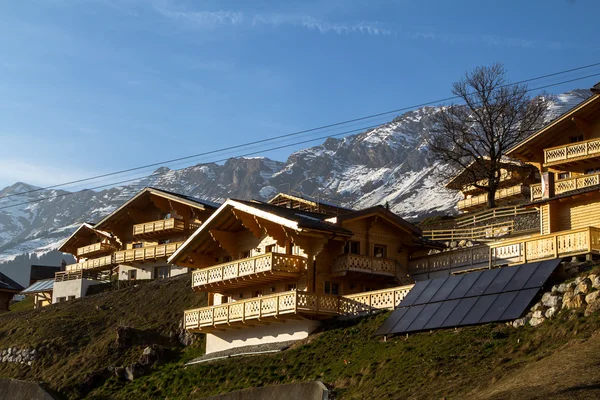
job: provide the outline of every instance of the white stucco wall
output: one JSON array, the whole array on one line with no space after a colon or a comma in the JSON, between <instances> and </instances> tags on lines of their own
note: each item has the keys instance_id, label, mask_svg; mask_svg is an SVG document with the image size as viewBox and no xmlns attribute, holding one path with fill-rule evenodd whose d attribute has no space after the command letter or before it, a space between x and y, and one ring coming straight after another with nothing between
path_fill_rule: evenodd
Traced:
<instances>
[{"instance_id":1,"label":"white stucco wall","mask_svg":"<svg viewBox=\"0 0 600 400\"><path fill-rule=\"evenodd\" d=\"M54 282L53 289L52 298L52 302L55 303L57 302L57 298L62 297L68 298L70 296L74 296L77 298L84 297L89 287L95 285L102 283L104 283L100 281L87 279L75 279L77 280L72 280L60 282Z\"/></svg>"},{"instance_id":2,"label":"white stucco wall","mask_svg":"<svg viewBox=\"0 0 600 400\"><path fill-rule=\"evenodd\" d=\"M320 322L311 320L287 320L283 323L274 323L267 325L260 325L238 329L232 329L221 332L216 332L211 334L207 334L206 341L206 354L212 353L238 347L295 340L300 340L305 338L319 326Z\"/></svg>"},{"instance_id":3,"label":"white stucco wall","mask_svg":"<svg viewBox=\"0 0 600 400\"><path fill-rule=\"evenodd\" d=\"M170 267L170 271L169 276L172 277L186 273L190 270L185 267L178 267L180 266L166 264L166 261L161 261L157 262L153 262L137 264L135 266L123 265L119 265L118 274L118 280L128 280L130 270L137 270L137 275L136 279L140 280L147 279L153 279L153 272L155 267L160 267L165 266Z\"/></svg>"}]
</instances>

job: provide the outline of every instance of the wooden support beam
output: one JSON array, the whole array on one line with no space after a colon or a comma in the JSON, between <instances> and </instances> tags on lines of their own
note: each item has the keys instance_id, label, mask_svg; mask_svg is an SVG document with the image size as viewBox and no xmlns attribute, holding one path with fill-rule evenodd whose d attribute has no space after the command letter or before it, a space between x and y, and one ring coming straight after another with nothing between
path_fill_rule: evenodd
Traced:
<instances>
[{"instance_id":1,"label":"wooden support beam","mask_svg":"<svg viewBox=\"0 0 600 400\"><path fill-rule=\"evenodd\" d=\"M232 209L234 216L241 222L243 226L250 230L253 235L258 238L262 238L265 234L265 230L260 226L254 216L244 212L238 210Z\"/></svg>"},{"instance_id":2,"label":"wooden support beam","mask_svg":"<svg viewBox=\"0 0 600 400\"><path fill-rule=\"evenodd\" d=\"M256 222L266 231L267 235L275 239L279 246L285 247L287 243L290 238L284 227L279 224L266 220L261 218L261 219L256 218Z\"/></svg>"},{"instance_id":3,"label":"wooden support beam","mask_svg":"<svg viewBox=\"0 0 600 400\"><path fill-rule=\"evenodd\" d=\"M237 235L233 232L225 231L214 229L210 229L209 233L218 244L222 248L229 253L230 256L235 257L238 251L237 239Z\"/></svg>"}]
</instances>

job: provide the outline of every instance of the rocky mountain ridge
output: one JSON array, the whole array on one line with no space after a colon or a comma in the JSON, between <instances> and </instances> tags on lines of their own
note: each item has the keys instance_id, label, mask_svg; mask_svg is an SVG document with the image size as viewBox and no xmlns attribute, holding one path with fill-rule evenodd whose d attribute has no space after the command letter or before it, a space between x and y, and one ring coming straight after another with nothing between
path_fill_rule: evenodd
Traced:
<instances>
[{"instance_id":1,"label":"rocky mountain ridge","mask_svg":"<svg viewBox=\"0 0 600 400\"><path fill-rule=\"evenodd\" d=\"M285 163L261 157L228 159L224 164L210 163L200 164L177 170L161 167L147 177L136 180L127 185L96 191L69 192L55 189L45 190L20 182L0 190L0 261L8 260L21 253L44 253L54 249L81 223L98 221L147 185L218 202L229 197L247 199L267 200L280 191L307 195L322 201L354 208L361 208L387 203L393 211L411 221L433 215L454 213L459 195L444 188L436 171L447 166L430 162L427 156L427 144L435 113L439 111L440 107L424 107L403 114L376 128L342 138L329 138L320 145L298 151L290 155ZM552 117L560 114L589 96L589 91L575 90L558 96L549 111Z\"/></svg>"}]
</instances>

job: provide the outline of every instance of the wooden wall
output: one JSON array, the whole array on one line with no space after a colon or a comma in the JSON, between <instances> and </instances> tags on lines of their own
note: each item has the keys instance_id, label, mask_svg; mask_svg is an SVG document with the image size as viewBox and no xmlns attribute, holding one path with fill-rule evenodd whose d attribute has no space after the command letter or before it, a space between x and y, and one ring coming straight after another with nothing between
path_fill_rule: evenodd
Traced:
<instances>
[{"instance_id":1,"label":"wooden wall","mask_svg":"<svg viewBox=\"0 0 600 400\"><path fill-rule=\"evenodd\" d=\"M555 226L550 230L553 232L592 226L600 227L600 197L597 192L592 196L586 196L576 199L571 199L561 202L552 203L553 208L550 213L551 217L555 222Z\"/></svg>"}]
</instances>

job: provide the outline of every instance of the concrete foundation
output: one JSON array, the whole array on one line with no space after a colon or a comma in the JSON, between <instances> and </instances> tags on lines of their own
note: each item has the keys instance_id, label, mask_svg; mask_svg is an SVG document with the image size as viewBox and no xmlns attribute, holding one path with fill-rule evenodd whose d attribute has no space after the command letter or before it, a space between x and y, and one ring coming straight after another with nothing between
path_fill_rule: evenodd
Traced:
<instances>
[{"instance_id":1,"label":"concrete foundation","mask_svg":"<svg viewBox=\"0 0 600 400\"><path fill-rule=\"evenodd\" d=\"M59 282L54 282L53 288L52 299L53 304L57 303L59 298L65 301L70 299L83 297L86 295L87 289L91 286L103 283L103 282L97 280L85 279L74 279L76 280L71 280Z\"/></svg>"}]
</instances>

